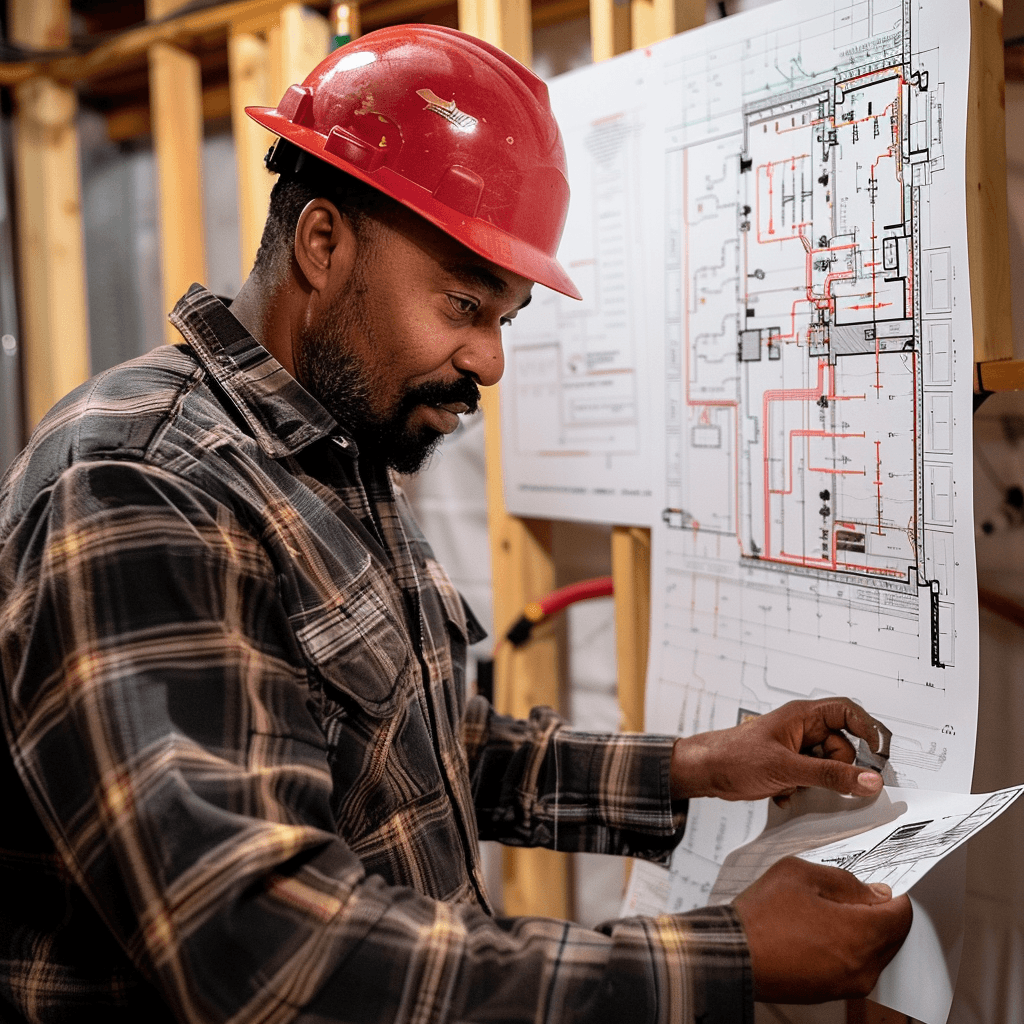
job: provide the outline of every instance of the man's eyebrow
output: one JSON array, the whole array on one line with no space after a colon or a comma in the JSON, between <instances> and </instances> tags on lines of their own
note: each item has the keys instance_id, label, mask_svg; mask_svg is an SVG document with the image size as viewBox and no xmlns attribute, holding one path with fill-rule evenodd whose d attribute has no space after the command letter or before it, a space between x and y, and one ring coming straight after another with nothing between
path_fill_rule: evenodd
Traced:
<instances>
[{"instance_id":1,"label":"man's eyebrow","mask_svg":"<svg viewBox=\"0 0 1024 1024\"><path fill-rule=\"evenodd\" d=\"M508 289L507 283L484 266L476 263L455 261L443 264L443 269L453 276L478 284L497 296L503 295Z\"/></svg>"}]
</instances>

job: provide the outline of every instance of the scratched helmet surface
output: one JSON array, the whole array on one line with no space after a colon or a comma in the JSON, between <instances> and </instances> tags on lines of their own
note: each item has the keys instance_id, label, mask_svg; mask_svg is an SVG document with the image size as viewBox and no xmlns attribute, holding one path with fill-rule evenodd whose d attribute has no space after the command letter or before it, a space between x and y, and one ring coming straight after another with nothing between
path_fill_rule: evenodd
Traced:
<instances>
[{"instance_id":1,"label":"scratched helmet surface","mask_svg":"<svg viewBox=\"0 0 1024 1024\"><path fill-rule=\"evenodd\" d=\"M248 116L304 151L373 186L407 206L480 255L506 269L577 299L580 293L555 258L568 207L569 193L562 140L549 104L547 87L538 77L499 49L456 30L430 25L406 25L377 30L334 51L299 84L290 87L276 108L247 107Z\"/></svg>"}]
</instances>

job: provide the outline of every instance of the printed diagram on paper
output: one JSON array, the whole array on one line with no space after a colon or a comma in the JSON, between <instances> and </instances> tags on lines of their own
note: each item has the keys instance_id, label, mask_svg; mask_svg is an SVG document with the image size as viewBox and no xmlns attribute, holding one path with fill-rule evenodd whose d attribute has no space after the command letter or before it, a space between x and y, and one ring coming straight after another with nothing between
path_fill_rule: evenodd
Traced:
<instances>
[{"instance_id":1,"label":"printed diagram on paper","mask_svg":"<svg viewBox=\"0 0 1024 1024\"><path fill-rule=\"evenodd\" d=\"M677 113L664 132L666 449L663 517L654 530L654 638L648 682L648 726L686 734L733 725L794 698L846 693L883 718L895 733L885 780L894 785L956 791L969 790L976 728L976 615L972 528L970 502L970 317L962 191L967 60L962 6L876 0L820 6L797 3L746 16L741 39L707 31L674 40L662 52L663 92ZM669 910L702 904L724 856L761 829L764 808L697 801L674 864Z\"/></svg>"},{"instance_id":2,"label":"printed diagram on paper","mask_svg":"<svg viewBox=\"0 0 1024 1024\"><path fill-rule=\"evenodd\" d=\"M551 83L551 99L561 126L571 178L572 200L559 257L584 298L579 302L537 286L531 303L504 335L507 365L502 384L503 445L506 505L520 515L646 525L655 514L653 440L655 428L649 401L649 345L645 325L645 281L650 267L641 236L642 199L646 188L640 139L647 128L643 76L648 63L636 54L605 67L601 76L567 74ZM586 81L586 102L580 102L578 81Z\"/></svg>"},{"instance_id":3,"label":"printed diagram on paper","mask_svg":"<svg viewBox=\"0 0 1024 1024\"><path fill-rule=\"evenodd\" d=\"M726 859L708 900L711 905L729 902L779 859L793 854L814 863L839 867L852 872L865 884L886 883L896 896L910 890L933 866L1000 815L1022 794L1020 786L989 794L947 794L924 790L886 789L875 802L849 801L855 807L836 813L842 798L832 794L810 794L803 807L787 809L772 808L766 829L750 843L732 852Z\"/></svg>"}]
</instances>

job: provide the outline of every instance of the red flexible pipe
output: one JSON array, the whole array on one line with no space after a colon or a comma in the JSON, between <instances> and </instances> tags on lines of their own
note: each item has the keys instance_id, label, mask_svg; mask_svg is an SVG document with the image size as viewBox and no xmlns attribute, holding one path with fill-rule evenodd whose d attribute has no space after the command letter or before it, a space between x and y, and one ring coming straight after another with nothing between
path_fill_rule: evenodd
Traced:
<instances>
[{"instance_id":1,"label":"red flexible pipe","mask_svg":"<svg viewBox=\"0 0 1024 1024\"><path fill-rule=\"evenodd\" d=\"M612 577L606 576L579 582L554 590L537 601L530 602L524 609L523 613L506 634L505 638L515 646L520 646L528 640L534 626L545 619L574 603L593 598L609 596L613 594L613 584Z\"/></svg>"}]
</instances>

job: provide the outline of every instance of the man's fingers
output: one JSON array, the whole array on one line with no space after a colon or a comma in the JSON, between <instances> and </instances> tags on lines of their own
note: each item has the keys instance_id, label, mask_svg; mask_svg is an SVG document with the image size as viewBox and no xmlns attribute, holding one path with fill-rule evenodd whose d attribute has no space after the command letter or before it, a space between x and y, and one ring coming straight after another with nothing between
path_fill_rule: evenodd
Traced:
<instances>
[{"instance_id":1,"label":"man's fingers","mask_svg":"<svg viewBox=\"0 0 1024 1024\"><path fill-rule=\"evenodd\" d=\"M853 701L841 696L813 703L810 712L830 731L835 732L845 730L862 739L867 743L872 753L885 758L889 756L891 737L890 730ZM818 742L824 739L823 735Z\"/></svg>"},{"instance_id":2,"label":"man's fingers","mask_svg":"<svg viewBox=\"0 0 1024 1024\"><path fill-rule=\"evenodd\" d=\"M844 762L851 765L854 761L856 756L856 750L843 733L831 733L820 745L821 751L826 758Z\"/></svg>"},{"instance_id":3,"label":"man's fingers","mask_svg":"<svg viewBox=\"0 0 1024 1024\"><path fill-rule=\"evenodd\" d=\"M872 796L881 790L884 781L878 773L836 760L810 757L806 755L795 754L784 760L784 777L789 785L824 788L847 795Z\"/></svg>"},{"instance_id":4,"label":"man's fingers","mask_svg":"<svg viewBox=\"0 0 1024 1024\"><path fill-rule=\"evenodd\" d=\"M886 885L868 886L841 869L809 863L795 858L785 858L775 864L734 900L750 949L756 999L772 1002L813 1002L867 995L909 931L912 912L908 896L893 899Z\"/></svg>"}]
</instances>

